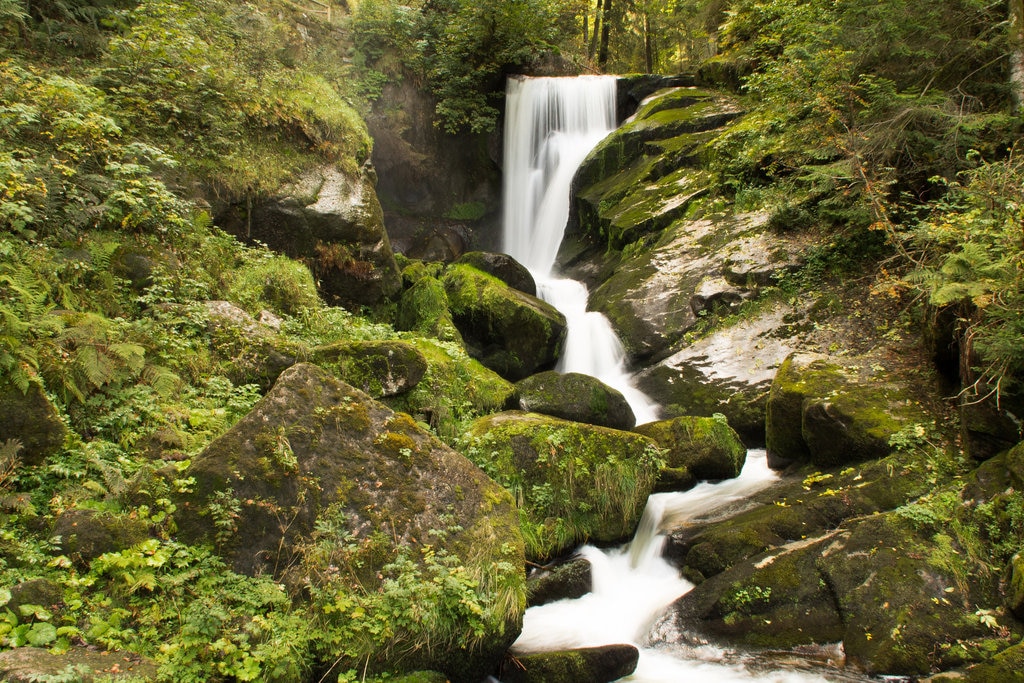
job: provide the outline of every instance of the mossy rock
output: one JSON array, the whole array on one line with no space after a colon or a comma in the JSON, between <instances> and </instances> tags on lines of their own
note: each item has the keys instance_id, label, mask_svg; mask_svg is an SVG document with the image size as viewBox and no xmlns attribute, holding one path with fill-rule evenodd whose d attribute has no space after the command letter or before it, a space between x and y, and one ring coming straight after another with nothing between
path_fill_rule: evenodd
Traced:
<instances>
[{"instance_id":1,"label":"mossy rock","mask_svg":"<svg viewBox=\"0 0 1024 683\"><path fill-rule=\"evenodd\" d=\"M664 449L663 456L667 468L684 470L699 480L719 480L737 477L742 469L746 459L746 449L738 435L722 417L702 417L685 416L651 423L637 427L635 431L650 437ZM658 490L679 490L665 488L664 477L659 477Z\"/></svg>"},{"instance_id":2,"label":"mossy rock","mask_svg":"<svg viewBox=\"0 0 1024 683\"><path fill-rule=\"evenodd\" d=\"M42 385L37 381L29 381L24 390L5 379L0 381L0 443L15 439L20 445L16 453L20 462L29 466L40 465L63 448L68 431L55 406L50 402Z\"/></svg>"},{"instance_id":3,"label":"mossy rock","mask_svg":"<svg viewBox=\"0 0 1024 683\"><path fill-rule=\"evenodd\" d=\"M621 392L588 375L577 373L561 373L550 371L531 376L517 383L518 406L520 410L559 417L563 419L625 430L633 429L636 420L631 408Z\"/></svg>"},{"instance_id":4,"label":"mossy rock","mask_svg":"<svg viewBox=\"0 0 1024 683\"><path fill-rule=\"evenodd\" d=\"M980 462L1016 445L1024 436L1019 417L1024 413L1024 398L1016 394L1005 392L997 392L995 388L983 382L974 386L968 391L958 396L958 404L962 436L966 453Z\"/></svg>"},{"instance_id":5,"label":"mossy rock","mask_svg":"<svg viewBox=\"0 0 1024 683\"><path fill-rule=\"evenodd\" d=\"M1019 552L1012 557L1008 570L1009 580L1007 589L1006 602L1007 607L1020 619L1024 619L1024 554Z\"/></svg>"},{"instance_id":6,"label":"mossy rock","mask_svg":"<svg viewBox=\"0 0 1024 683\"><path fill-rule=\"evenodd\" d=\"M107 513L89 510L71 509L61 514L54 523L53 534L62 538L62 551L81 568L87 568L92 561L104 553L121 551L140 543L149 537L148 528L145 522L126 515Z\"/></svg>"},{"instance_id":7,"label":"mossy rock","mask_svg":"<svg viewBox=\"0 0 1024 683\"><path fill-rule=\"evenodd\" d=\"M532 275L526 267L507 254L489 252L473 251L464 254L455 262L469 265L481 271L492 275L505 282L508 286L533 296L537 295L536 283Z\"/></svg>"},{"instance_id":8,"label":"mossy rock","mask_svg":"<svg viewBox=\"0 0 1024 683\"><path fill-rule=\"evenodd\" d=\"M210 544L239 573L273 575L300 593L330 578L332 554L315 549L326 541L319 530L327 523L354 538L369 540L359 565L352 566L363 589L373 591L383 567L403 551L420 558L422 544L429 542L434 554L446 553L462 564L489 605L485 631L465 640L456 652L443 643L406 642L409 648L382 648L371 664L374 671L440 670L457 680L477 680L471 676L496 668L497 660L518 633L525 604L524 554L513 498L474 465L418 426L408 415L396 413L318 367L303 363L290 367L251 412L199 454L182 476L195 478L194 490L176 497L178 536L185 543ZM340 531L325 539L343 543Z\"/></svg>"},{"instance_id":9,"label":"mossy rock","mask_svg":"<svg viewBox=\"0 0 1024 683\"><path fill-rule=\"evenodd\" d=\"M627 644L616 644L590 648L518 655L504 666L501 675L502 683L609 683L634 673L639 659L639 651L635 646Z\"/></svg>"},{"instance_id":10,"label":"mossy rock","mask_svg":"<svg viewBox=\"0 0 1024 683\"><path fill-rule=\"evenodd\" d=\"M61 654L55 654L43 648L33 647L19 647L0 653L0 679L8 683L34 683L44 680L63 680L69 670L76 672L75 682L90 683L94 681L129 681L133 683L158 681L156 663L132 653L113 651L100 652L78 647L74 647Z\"/></svg>"},{"instance_id":11,"label":"mossy rock","mask_svg":"<svg viewBox=\"0 0 1024 683\"><path fill-rule=\"evenodd\" d=\"M10 587L10 598L0 607L9 610L16 616L21 616L20 607L24 605L35 605L40 606L52 612L58 611L63 600L63 588L57 583L48 579L38 578L21 582Z\"/></svg>"},{"instance_id":12,"label":"mossy rock","mask_svg":"<svg viewBox=\"0 0 1024 683\"><path fill-rule=\"evenodd\" d=\"M465 450L469 457L512 493L517 500L529 559L543 561L560 555L586 541L609 543L629 538L633 534L657 475L658 449L653 441L642 435L535 414L511 411L482 418L471 424Z\"/></svg>"},{"instance_id":13,"label":"mossy rock","mask_svg":"<svg viewBox=\"0 0 1024 683\"><path fill-rule=\"evenodd\" d=\"M825 542L819 542L811 550L776 551L757 556L703 582L675 602L664 620L675 623L675 629L696 627L702 633L727 642L760 648L786 649L811 643L821 644L840 641L844 634L844 625L835 600L817 567L817 558ZM660 631L657 624L652 631Z\"/></svg>"},{"instance_id":14,"label":"mossy rock","mask_svg":"<svg viewBox=\"0 0 1024 683\"><path fill-rule=\"evenodd\" d=\"M837 531L771 548L706 581L675 603L668 619L729 643L751 647L793 648L804 644L843 641L848 662L871 674L919 675L956 666L984 656L980 644L993 635L975 614L978 604L990 604L996 593L996 581L963 580L980 569L974 562L936 538L934 528L918 528L900 513L892 512L853 520Z\"/></svg>"},{"instance_id":15,"label":"mossy rock","mask_svg":"<svg viewBox=\"0 0 1024 683\"><path fill-rule=\"evenodd\" d=\"M308 356L309 350L305 345L285 340L270 327L258 322L239 306L227 301L208 301L204 303L209 323L210 347L216 359L223 363L224 373L235 385L257 384L265 391L270 388L284 370Z\"/></svg>"},{"instance_id":16,"label":"mossy rock","mask_svg":"<svg viewBox=\"0 0 1024 683\"><path fill-rule=\"evenodd\" d=\"M310 355L312 361L335 370L339 378L375 398L394 396L410 391L421 381L427 369L427 363L423 354L411 343L398 340L343 342L312 349Z\"/></svg>"},{"instance_id":17,"label":"mossy rock","mask_svg":"<svg viewBox=\"0 0 1024 683\"><path fill-rule=\"evenodd\" d=\"M705 526L687 524L677 529L669 528L664 554L671 561L684 567L687 577L696 582L709 578L770 548L826 533L846 521L860 516L893 510L932 490L934 477L927 453L911 457L900 452L888 458L835 472L822 472L807 468L797 475L751 497L755 506L728 518Z\"/></svg>"},{"instance_id":18,"label":"mossy rock","mask_svg":"<svg viewBox=\"0 0 1024 683\"><path fill-rule=\"evenodd\" d=\"M248 209L244 207L220 217L219 224L242 239L256 239L275 250L309 264L326 301L354 308L377 305L401 291L402 280L383 221L383 213L375 192L373 175L365 170L353 174L331 164L307 168L294 184L277 189L270 197Z\"/></svg>"},{"instance_id":19,"label":"mossy rock","mask_svg":"<svg viewBox=\"0 0 1024 683\"><path fill-rule=\"evenodd\" d=\"M989 660L968 669L960 679L966 683L1024 683L1024 643L1019 643L1004 650Z\"/></svg>"},{"instance_id":20,"label":"mossy rock","mask_svg":"<svg viewBox=\"0 0 1024 683\"><path fill-rule=\"evenodd\" d=\"M497 278L466 264L453 264L447 270L442 280L449 299L453 321L460 332L471 356L510 381L517 381L537 372L552 368L561 354L566 334L565 317L550 305L537 298L510 287Z\"/></svg>"},{"instance_id":21,"label":"mossy rock","mask_svg":"<svg viewBox=\"0 0 1024 683\"><path fill-rule=\"evenodd\" d=\"M592 568L590 562L582 557L574 556L566 561L538 569L529 575L527 581L527 603L529 607L538 606L565 599L576 599L592 591Z\"/></svg>"},{"instance_id":22,"label":"mossy rock","mask_svg":"<svg viewBox=\"0 0 1024 683\"><path fill-rule=\"evenodd\" d=\"M898 383L881 368L862 360L844 358L843 366L819 356L803 354L790 356L777 371L768 399L766 417L766 441L770 464L781 467L793 461L809 461L819 467L830 467L884 457L891 451L890 438L903 428L916 422L925 423L931 419L910 387Z\"/></svg>"},{"instance_id":23,"label":"mossy rock","mask_svg":"<svg viewBox=\"0 0 1024 683\"><path fill-rule=\"evenodd\" d=\"M427 424L444 439L451 440L463 434L463 422L480 415L496 412L507 408L515 395L514 385L466 354L462 346L455 343L422 338L407 338L407 342L415 347L426 360L427 368L423 378L407 393L383 399L392 409L408 413L419 421Z\"/></svg>"},{"instance_id":24,"label":"mossy rock","mask_svg":"<svg viewBox=\"0 0 1024 683\"><path fill-rule=\"evenodd\" d=\"M403 292L398 303L395 326L399 330L416 332L445 341L452 341L462 344L462 337L452 319L448 297L443 282L431 275L424 275L417 278L411 286Z\"/></svg>"}]
</instances>

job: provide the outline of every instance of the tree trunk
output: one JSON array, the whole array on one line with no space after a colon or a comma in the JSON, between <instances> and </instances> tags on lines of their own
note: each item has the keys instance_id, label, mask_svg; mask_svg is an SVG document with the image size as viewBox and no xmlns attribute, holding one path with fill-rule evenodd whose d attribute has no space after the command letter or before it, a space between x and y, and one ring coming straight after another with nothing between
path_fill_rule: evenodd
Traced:
<instances>
[{"instance_id":1,"label":"tree trunk","mask_svg":"<svg viewBox=\"0 0 1024 683\"><path fill-rule=\"evenodd\" d=\"M643 17L644 21L644 41L645 59L646 73L650 74L654 72L653 39L651 33L651 26L650 15L645 12Z\"/></svg>"},{"instance_id":2,"label":"tree trunk","mask_svg":"<svg viewBox=\"0 0 1024 683\"><path fill-rule=\"evenodd\" d=\"M610 30L610 23L612 4L612 0L603 0L601 16L601 28L600 45L598 53L598 68L603 71L607 65Z\"/></svg>"},{"instance_id":3,"label":"tree trunk","mask_svg":"<svg viewBox=\"0 0 1024 683\"><path fill-rule=\"evenodd\" d=\"M1010 0L1010 40L1011 44L1010 61L1010 83L1016 111L1024 110L1024 0Z\"/></svg>"},{"instance_id":4,"label":"tree trunk","mask_svg":"<svg viewBox=\"0 0 1024 683\"><path fill-rule=\"evenodd\" d=\"M595 0L595 3L593 29L588 50L588 57L593 60L597 51L598 37L600 32L602 0Z\"/></svg>"}]
</instances>

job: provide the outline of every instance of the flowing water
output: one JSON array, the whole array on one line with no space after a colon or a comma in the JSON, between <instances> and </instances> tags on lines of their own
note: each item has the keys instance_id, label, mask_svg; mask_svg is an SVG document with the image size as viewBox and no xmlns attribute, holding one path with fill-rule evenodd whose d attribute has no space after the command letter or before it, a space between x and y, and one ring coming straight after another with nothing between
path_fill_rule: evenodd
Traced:
<instances>
[{"instance_id":1,"label":"flowing water","mask_svg":"<svg viewBox=\"0 0 1024 683\"><path fill-rule=\"evenodd\" d=\"M626 367L626 357L621 344L606 318L600 313L587 311L588 292L582 283L554 276L553 268L569 214L570 185L576 171L588 153L615 128L616 78L605 76L586 76L574 78L513 78L508 81L504 166L504 250L529 269L538 283L538 295L563 313L569 326L565 348L557 369L562 372L577 372L590 375L621 392L632 407L639 425L657 419L657 406L633 385Z\"/></svg>"},{"instance_id":2,"label":"flowing water","mask_svg":"<svg viewBox=\"0 0 1024 683\"><path fill-rule=\"evenodd\" d=\"M624 393L640 423L657 420L657 407L631 384L621 344L604 315L587 311L587 290L581 283L556 277L552 271L568 217L571 180L582 160L615 126L615 77L588 76L575 78L513 78L508 83L505 146L504 231L506 252L528 267L537 281L539 295L560 310L569 322L566 348L558 370L591 374ZM702 484L687 492L651 495L635 539L625 547L608 551L586 546L579 551L592 565L593 591L582 598L527 609L522 633L512 649L519 653L632 642L642 648L637 671L625 680L646 683L761 681L795 682L828 680L815 674L790 670L764 670L738 655L712 646L641 647L660 610L694 587L661 557L664 526L678 527L704 519L774 482L763 451L751 451L739 478L715 484Z\"/></svg>"}]
</instances>

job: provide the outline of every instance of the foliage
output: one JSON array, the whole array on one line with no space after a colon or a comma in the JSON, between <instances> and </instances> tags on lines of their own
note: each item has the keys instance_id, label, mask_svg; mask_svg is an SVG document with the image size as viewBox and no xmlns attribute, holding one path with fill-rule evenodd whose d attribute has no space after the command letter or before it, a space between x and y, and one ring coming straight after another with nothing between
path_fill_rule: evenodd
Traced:
<instances>
[{"instance_id":1,"label":"foliage","mask_svg":"<svg viewBox=\"0 0 1024 683\"><path fill-rule=\"evenodd\" d=\"M1016 150L1005 160L985 163L980 160L975 168L962 172L957 180L946 183L947 194L932 205L930 213L917 224L912 236L914 246L920 251L919 266L909 279L937 307L955 307L962 322L967 358L976 357L980 364L975 370L978 381L993 385L996 391L1005 391L1024 371L1024 330L1021 313L1024 308L1024 247L1020 240L1020 227L1024 213L1024 165Z\"/></svg>"}]
</instances>

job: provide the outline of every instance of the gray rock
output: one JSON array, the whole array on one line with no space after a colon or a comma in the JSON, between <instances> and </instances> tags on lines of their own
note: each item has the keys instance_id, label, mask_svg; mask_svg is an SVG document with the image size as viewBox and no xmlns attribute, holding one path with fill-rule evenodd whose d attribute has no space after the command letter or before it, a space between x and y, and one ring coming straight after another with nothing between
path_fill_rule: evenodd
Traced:
<instances>
[{"instance_id":1,"label":"gray rock","mask_svg":"<svg viewBox=\"0 0 1024 683\"><path fill-rule=\"evenodd\" d=\"M32 647L21 647L0 652L0 679L8 683L33 683L43 680L63 680L69 669L79 672L75 680L84 683L96 681L158 681L156 663L132 653L118 652L99 652L77 647L59 655L42 648Z\"/></svg>"}]
</instances>

